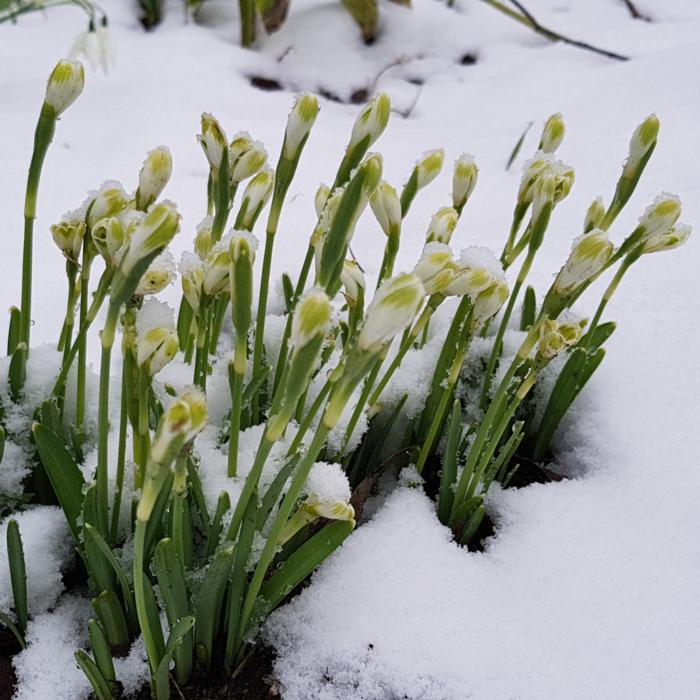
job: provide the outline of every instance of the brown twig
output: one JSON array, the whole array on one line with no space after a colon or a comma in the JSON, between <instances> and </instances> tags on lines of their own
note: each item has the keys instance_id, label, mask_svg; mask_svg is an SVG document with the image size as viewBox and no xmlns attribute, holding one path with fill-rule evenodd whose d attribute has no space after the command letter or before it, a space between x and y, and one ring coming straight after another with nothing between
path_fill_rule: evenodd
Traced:
<instances>
[{"instance_id":1,"label":"brown twig","mask_svg":"<svg viewBox=\"0 0 700 700\"><path fill-rule=\"evenodd\" d=\"M634 19L638 19L646 22L650 22L652 21L651 17L645 14L640 12L635 5L632 0L622 0L628 9L630 14Z\"/></svg>"},{"instance_id":2,"label":"brown twig","mask_svg":"<svg viewBox=\"0 0 700 700\"><path fill-rule=\"evenodd\" d=\"M573 39L541 25L519 0L508 0L518 11L512 9L499 0L482 0L482 1L531 29L536 33L554 42L561 42L565 44L586 50L613 59L623 61L629 60L629 57L618 53L597 47L586 42Z\"/></svg>"}]
</instances>

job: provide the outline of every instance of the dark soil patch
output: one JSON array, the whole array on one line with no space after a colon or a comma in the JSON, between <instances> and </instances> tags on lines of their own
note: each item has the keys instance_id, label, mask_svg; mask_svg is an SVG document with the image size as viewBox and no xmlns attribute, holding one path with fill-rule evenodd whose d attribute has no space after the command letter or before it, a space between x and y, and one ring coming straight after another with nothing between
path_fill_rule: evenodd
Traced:
<instances>
[{"instance_id":1,"label":"dark soil patch","mask_svg":"<svg viewBox=\"0 0 700 700\"><path fill-rule=\"evenodd\" d=\"M0 700L11 700L15 690L16 678L11 658L20 651L20 647L14 636L5 629L0 628Z\"/></svg>"}]
</instances>

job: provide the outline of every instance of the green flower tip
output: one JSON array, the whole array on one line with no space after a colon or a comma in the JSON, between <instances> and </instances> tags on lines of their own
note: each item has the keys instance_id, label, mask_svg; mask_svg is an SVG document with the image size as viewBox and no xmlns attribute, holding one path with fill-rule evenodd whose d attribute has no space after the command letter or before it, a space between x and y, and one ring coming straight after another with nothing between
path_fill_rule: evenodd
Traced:
<instances>
[{"instance_id":1,"label":"green flower tip","mask_svg":"<svg viewBox=\"0 0 700 700\"><path fill-rule=\"evenodd\" d=\"M603 269L613 254L614 246L608 239L608 235L606 231L599 229L594 229L587 233L583 234L574 240L570 254L564 266L557 276L554 283L554 290L563 297L569 295Z\"/></svg>"},{"instance_id":2,"label":"green flower tip","mask_svg":"<svg viewBox=\"0 0 700 700\"><path fill-rule=\"evenodd\" d=\"M540 332L540 339L537 354L538 358L545 363L549 361L565 350L577 344L581 337L583 329L587 322L585 319L577 322L572 321L568 322L560 322L556 320L547 319L542 326Z\"/></svg>"},{"instance_id":3,"label":"green flower tip","mask_svg":"<svg viewBox=\"0 0 700 700\"><path fill-rule=\"evenodd\" d=\"M82 92L84 87L84 68L80 61L63 59L54 68L49 78L46 90L45 102L53 109L56 117L60 117L63 112L73 103Z\"/></svg>"},{"instance_id":4,"label":"green flower tip","mask_svg":"<svg viewBox=\"0 0 700 700\"><path fill-rule=\"evenodd\" d=\"M157 251L163 250L170 242L178 231L180 217L174 203L165 201L151 207L141 223L134 232L127 252L121 266L123 275L127 276L139 261Z\"/></svg>"},{"instance_id":5,"label":"green flower tip","mask_svg":"<svg viewBox=\"0 0 700 700\"><path fill-rule=\"evenodd\" d=\"M139 175L139 184L135 196L137 209L146 210L160 195L170 179L172 172L172 157L168 148L164 146L159 146L148 153Z\"/></svg>"},{"instance_id":6,"label":"green flower tip","mask_svg":"<svg viewBox=\"0 0 700 700\"><path fill-rule=\"evenodd\" d=\"M203 113L201 116L201 132L197 138L213 171L217 172L221 166L224 156L227 152L228 142L225 132L215 117L209 113Z\"/></svg>"},{"instance_id":7,"label":"green flower tip","mask_svg":"<svg viewBox=\"0 0 700 700\"><path fill-rule=\"evenodd\" d=\"M555 113L548 118L544 125L539 146L539 149L546 153L553 153L558 149L562 142L565 135L565 125L561 113Z\"/></svg>"},{"instance_id":8,"label":"green flower tip","mask_svg":"<svg viewBox=\"0 0 700 700\"><path fill-rule=\"evenodd\" d=\"M602 197L596 197L588 208L584 221L584 231L589 231L595 228L599 228L602 223L605 216L606 210Z\"/></svg>"},{"instance_id":9,"label":"green flower tip","mask_svg":"<svg viewBox=\"0 0 700 700\"><path fill-rule=\"evenodd\" d=\"M657 140L660 127L660 123L658 117L654 114L650 114L635 130L630 141L629 152L629 156L632 161L636 162L643 157L656 142Z\"/></svg>"},{"instance_id":10,"label":"green flower tip","mask_svg":"<svg viewBox=\"0 0 700 700\"><path fill-rule=\"evenodd\" d=\"M387 237L400 229L401 223L401 207L399 198L395 189L387 181L382 181L373 192L370 199L370 204L373 212L384 233Z\"/></svg>"},{"instance_id":11,"label":"green flower tip","mask_svg":"<svg viewBox=\"0 0 700 700\"><path fill-rule=\"evenodd\" d=\"M451 207L441 207L433 216L429 225L426 237L426 242L430 243L434 241L446 244L450 242L453 233L457 225L459 216L456 210Z\"/></svg>"},{"instance_id":12,"label":"green flower tip","mask_svg":"<svg viewBox=\"0 0 700 700\"><path fill-rule=\"evenodd\" d=\"M471 195L477 183L479 171L473 155L467 154L463 154L455 161L453 173L452 199L454 208L460 210L463 208Z\"/></svg>"},{"instance_id":13,"label":"green flower tip","mask_svg":"<svg viewBox=\"0 0 700 700\"><path fill-rule=\"evenodd\" d=\"M436 149L427 152L422 156L416 164L414 171L416 178L417 189L421 189L429 184L437 177L441 170L444 162L444 149Z\"/></svg>"},{"instance_id":14,"label":"green flower tip","mask_svg":"<svg viewBox=\"0 0 700 700\"><path fill-rule=\"evenodd\" d=\"M320 336L325 336L328 331L330 325L331 307L329 298L322 289L314 288L305 293L299 302L293 316L292 329L292 339L294 346L297 350L305 346L312 340Z\"/></svg>"},{"instance_id":15,"label":"green flower tip","mask_svg":"<svg viewBox=\"0 0 700 700\"><path fill-rule=\"evenodd\" d=\"M235 136L229 147L230 179L233 186L259 172L267 164L267 152L262 143L253 139L248 133L243 132Z\"/></svg>"},{"instance_id":16,"label":"green flower tip","mask_svg":"<svg viewBox=\"0 0 700 700\"><path fill-rule=\"evenodd\" d=\"M391 104L389 96L384 93L380 93L373 98L365 107L357 118L353 127L349 148L353 148L360 142L367 142L366 149L372 146L381 135L387 126L391 109Z\"/></svg>"},{"instance_id":17,"label":"green flower tip","mask_svg":"<svg viewBox=\"0 0 700 700\"><path fill-rule=\"evenodd\" d=\"M289 160L294 160L298 158L300 149L307 138L319 112L319 106L317 98L313 94L306 93L296 97L287 121L283 149L284 156Z\"/></svg>"}]
</instances>

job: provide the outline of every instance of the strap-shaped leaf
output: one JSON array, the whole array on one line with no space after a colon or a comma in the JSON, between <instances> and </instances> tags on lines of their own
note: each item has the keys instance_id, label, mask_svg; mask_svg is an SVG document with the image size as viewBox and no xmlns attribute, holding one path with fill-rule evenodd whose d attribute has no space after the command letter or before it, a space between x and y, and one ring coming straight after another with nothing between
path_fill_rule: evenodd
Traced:
<instances>
[{"instance_id":1,"label":"strap-shaped leaf","mask_svg":"<svg viewBox=\"0 0 700 700\"><path fill-rule=\"evenodd\" d=\"M13 401L18 402L20 398L20 395L26 376L27 347L24 342L19 342L11 356L9 371L9 378L10 394Z\"/></svg>"},{"instance_id":2,"label":"strap-shaped leaf","mask_svg":"<svg viewBox=\"0 0 700 700\"><path fill-rule=\"evenodd\" d=\"M21 335L21 312L19 308L13 305L9 310L10 318L8 330L7 351L8 357L13 355L19 343Z\"/></svg>"},{"instance_id":3,"label":"strap-shaped leaf","mask_svg":"<svg viewBox=\"0 0 700 700\"><path fill-rule=\"evenodd\" d=\"M21 536L16 520L12 519L8 522L6 535L11 584L13 593L14 607L17 622L17 626L23 635L26 631L28 616L27 590L25 561Z\"/></svg>"},{"instance_id":4,"label":"strap-shaped leaf","mask_svg":"<svg viewBox=\"0 0 700 700\"><path fill-rule=\"evenodd\" d=\"M91 657L82 650L77 650L74 655L77 663L88 679L98 700L113 700L114 696L111 691L108 683Z\"/></svg>"},{"instance_id":5,"label":"strap-shaped leaf","mask_svg":"<svg viewBox=\"0 0 700 700\"><path fill-rule=\"evenodd\" d=\"M223 517L230 508L231 504L228 492L222 491L218 498L216 511L210 528L207 534L207 557L211 557L219 543L222 529Z\"/></svg>"},{"instance_id":6,"label":"strap-shaped leaf","mask_svg":"<svg viewBox=\"0 0 700 700\"><path fill-rule=\"evenodd\" d=\"M170 696L169 667L175 653L191 630L195 622L195 618L190 615L179 620L172 628L170 632L163 656L158 666L155 676L155 686L156 692L155 697L159 700L169 700Z\"/></svg>"},{"instance_id":7,"label":"strap-shaped leaf","mask_svg":"<svg viewBox=\"0 0 700 700\"><path fill-rule=\"evenodd\" d=\"M485 507L482 505L475 509L466 524L458 539L461 545L466 545L470 544L484 517L485 513Z\"/></svg>"},{"instance_id":8,"label":"strap-shaped leaf","mask_svg":"<svg viewBox=\"0 0 700 700\"><path fill-rule=\"evenodd\" d=\"M447 524L454 499L454 487L456 479L458 454L462 429L461 418L461 404L457 398L453 403L452 413L449 427L448 438L443 460L438 499L438 518L443 524Z\"/></svg>"},{"instance_id":9,"label":"strap-shaped leaf","mask_svg":"<svg viewBox=\"0 0 700 700\"><path fill-rule=\"evenodd\" d=\"M105 631L110 647L125 650L129 648L129 636L127 623L119 600L113 590L104 590L96 598L91 599L91 604Z\"/></svg>"},{"instance_id":10,"label":"strap-shaped leaf","mask_svg":"<svg viewBox=\"0 0 700 700\"><path fill-rule=\"evenodd\" d=\"M88 636L95 663L103 677L111 688L115 682L116 678L111 651L104 630L98 621L91 618L88 622Z\"/></svg>"},{"instance_id":11,"label":"strap-shaped leaf","mask_svg":"<svg viewBox=\"0 0 700 700\"><path fill-rule=\"evenodd\" d=\"M26 649L26 643L24 637L12 620L4 613L0 611L0 623L8 629L13 635L22 649Z\"/></svg>"},{"instance_id":12,"label":"strap-shaped leaf","mask_svg":"<svg viewBox=\"0 0 700 700\"><path fill-rule=\"evenodd\" d=\"M526 331L534 324L537 310L535 289L531 286L528 286L524 294L520 325L520 331Z\"/></svg>"},{"instance_id":13,"label":"strap-shaped leaf","mask_svg":"<svg viewBox=\"0 0 700 700\"><path fill-rule=\"evenodd\" d=\"M295 453L287 458L283 465L273 480L268 487L260 503L257 513L257 529L262 530L269 516L280 497L282 491L287 480L298 463L300 458L300 453Z\"/></svg>"}]
</instances>

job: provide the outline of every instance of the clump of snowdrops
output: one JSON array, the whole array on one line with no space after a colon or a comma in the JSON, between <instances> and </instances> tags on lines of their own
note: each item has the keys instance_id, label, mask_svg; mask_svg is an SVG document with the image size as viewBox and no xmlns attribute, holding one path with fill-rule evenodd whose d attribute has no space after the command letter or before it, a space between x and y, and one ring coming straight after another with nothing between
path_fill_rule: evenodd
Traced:
<instances>
[{"instance_id":1,"label":"clump of snowdrops","mask_svg":"<svg viewBox=\"0 0 700 700\"><path fill-rule=\"evenodd\" d=\"M472 156L461 155L454 164L451 201L431 218L422 255L410 271L394 271L403 225L417 195L437 177L445 162L441 149L422 155L400 192L382 178L382 156L369 151L388 125L389 97L378 94L359 114L331 185L320 185L315 197L316 218L300 273L282 278L284 312L281 317L269 313L272 259L283 207L319 109L315 96L295 98L274 170L269 167L265 148L245 132L229 138L215 116L203 113L198 137L209 167L205 216L179 266L182 299L177 313L155 297L177 276L169 245L181 227L176 205L160 197L173 171L170 152L163 146L148 153L133 194L109 180L50 229L66 261L66 310L57 346L63 361L49 398L37 410L32 432L37 458L29 491L61 506L73 536L95 615L88 625L90 647L75 654L99 699L119 696L113 660L141 636L147 653L153 697L161 699L213 669L232 674L248 653L265 618L352 532L361 495L381 472L411 464L413 477L435 484L437 514L463 545L472 542L485 515L484 497L494 480L506 485L521 458L544 460L557 425L601 360L613 323L601 323L605 307L625 273L644 255L677 247L687 239L690 228L678 223L680 204L672 195L660 194L618 246L607 233L633 193L655 147L660 124L652 115L635 130L623 171L608 206L594 200L565 262L539 304L528 286L519 307L517 351L504 355L504 342L532 263L546 236L555 207L570 193L575 172L552 155L564 137L564 123L557 114L546 122L538 151L525 168L502 255L472 245L455 254L451 245L458 222L477 185L478 169ZM33 229L41 170L57 121L84 89L80 63L61 61L51 75L38 123L27 187L21 308L12 309L9 336L9 402L22 403L30 350ZM360 265L350 255L350 244L361 216L370 209L386 240L374 291L370 290ZM13 520L7 530L15 615L0 618L23 645L28 618L24 556L19 528ZM391 400L389 389L409 354L430 368L430 382L418 412L405 413L407 395ZM87 425L88 332L101 311L106 312L99 336L100 359L96 428ZM612 267L616 269L589 324L569 312L583 292ZM211 444L226 460L216 464L223 487L213 509L205 496L202 480L213 468L199 452ZM556 357L564 358L543 409L536 413L529 398ZM225 382L231 407L216 425L208 426L208 396ZM115 397L110 381L115 343L119 354L120 390ZM97 465L87 479L79 465L96 445ZM475 373L469 347L477 341L488 348ZM177 389L162 377L175 368L189 383ZM439 317L447 320L443 338L433 332ZM0 443L17 438L2 429ZM518 267L510 286L505 273Z\"/></svg>"}]
</instances>

